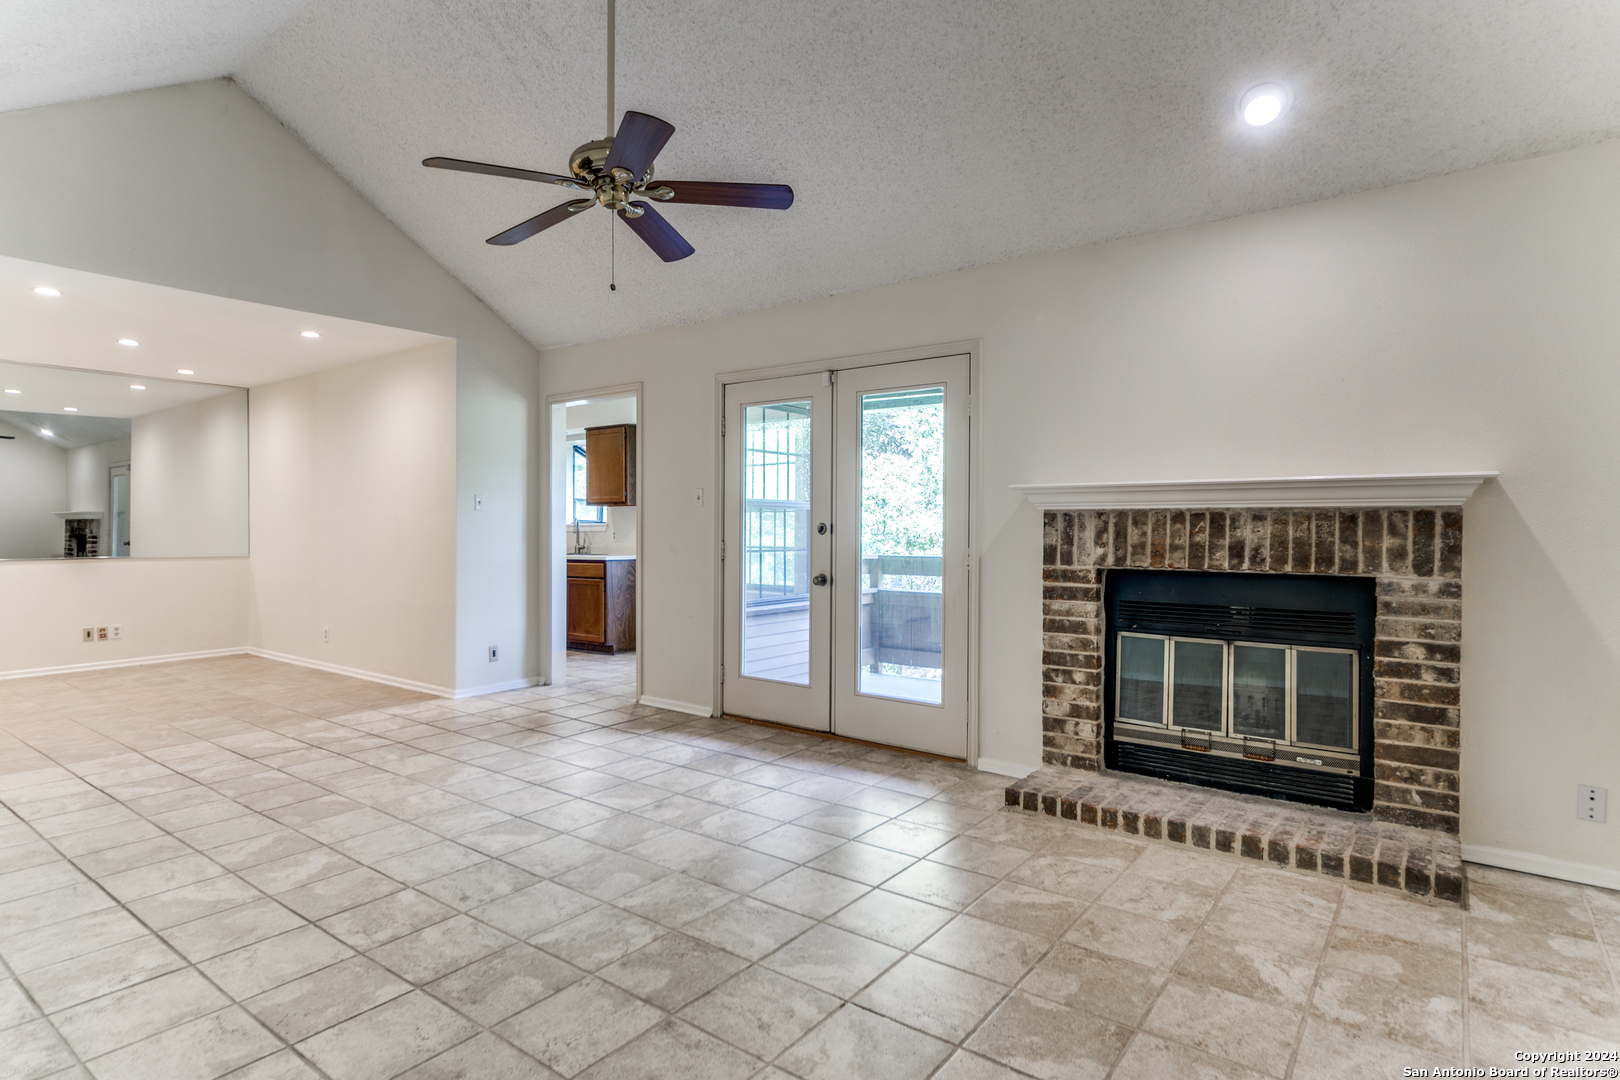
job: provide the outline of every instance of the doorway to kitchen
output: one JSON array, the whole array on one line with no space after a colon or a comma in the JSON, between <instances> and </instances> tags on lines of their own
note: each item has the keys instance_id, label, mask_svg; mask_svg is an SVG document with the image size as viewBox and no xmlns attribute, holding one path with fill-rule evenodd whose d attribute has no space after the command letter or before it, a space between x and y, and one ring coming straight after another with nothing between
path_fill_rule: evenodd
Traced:
<instances>
[{"instance_id":1,"label":"doorway to kitchen","mask_svg":"<svg viewBox=\"0 0 1620 1080\"><path fill-rule=\"evenodd\" d=\"M958 354L727 383L723 392L722 699L724 713L958 758L969 754L969 587L970 355Z\"/></svg>"},{"instance_id":2,"label":"doorway to kitchen","mask_svg":"<svg viewBox=\"0 0 1620 1080\"><path fill-rule=\"evenodd\" d=\"M640 502L638 496L640 387L631 385L551 398L549 447L551 491L548 520L549 568L550 683L620 693L630 705L639 698L640 672L638 643Z\"/></svg>"}]
</instances>

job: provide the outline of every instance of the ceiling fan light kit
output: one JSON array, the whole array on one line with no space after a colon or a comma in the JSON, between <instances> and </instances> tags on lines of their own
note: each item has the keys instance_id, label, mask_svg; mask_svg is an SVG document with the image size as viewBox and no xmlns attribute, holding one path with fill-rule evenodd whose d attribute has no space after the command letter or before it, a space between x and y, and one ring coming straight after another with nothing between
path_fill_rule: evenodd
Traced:
<instances>
[{"instance_id":1,"label":"ceiling fan light kit","mask_svg":"<svg viewBox=\"0 0 1620 1080\"><path fill-rule=\"evenodd\" d=\"M599 204L613 211L666 263L690 257L695 250L649 201L785 210L793 204L793 191L786 185L693 181L665 181L653 184L654 161L676 130L662 119L637 111L626 111L613 136L581 145L569 157L569 176L440 156L425 158L423 166L552 184L586 196L562 203L487 239L489 245L512 246ZM608 120L611 129L613 118L615 3L608 0Z\"/></svg>"}]
</instances>

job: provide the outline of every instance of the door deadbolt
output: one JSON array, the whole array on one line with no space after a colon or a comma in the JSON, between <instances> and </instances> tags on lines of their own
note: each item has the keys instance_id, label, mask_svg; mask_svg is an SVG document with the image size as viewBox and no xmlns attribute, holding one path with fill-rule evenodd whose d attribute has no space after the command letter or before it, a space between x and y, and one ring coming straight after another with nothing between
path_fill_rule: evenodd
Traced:
<instances>
[{"instance_id":1,"label":"door deadbolt","mask_svg":"<svg viewBox=\"0 0 1620 1080\"><path fill-rule=\"evenodd\" d=\"M825 574L816 574L811 580L811 584L818 586L826 586L829 582L829 577Z\"/></svg>"},{"instance_id":2,"label":"door deadbolt","mask_svg":"<svg viewBox=\"0 0 1620 1080\"><path fill-rule=\"evenodd\" d=\"M818 535L826 535L828 531L828 525L825 523L818 523L817 530Z\"/></svg>"}]
</instances>

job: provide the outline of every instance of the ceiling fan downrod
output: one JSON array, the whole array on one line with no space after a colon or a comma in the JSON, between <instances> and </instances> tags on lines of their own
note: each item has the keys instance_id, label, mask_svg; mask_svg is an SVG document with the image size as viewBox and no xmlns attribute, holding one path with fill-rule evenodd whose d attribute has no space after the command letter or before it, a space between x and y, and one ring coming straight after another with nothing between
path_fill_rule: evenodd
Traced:
<instances>
[{"instance_id":1,"label":"ceiling fan downrod","mask_svg":"<svg viewBox=\"0 0 1620 1080\"><path fill-rule=\"evenodd\" d=\"M616 0L607 0L608 11L606 107L609 136L578 146L569 158L570 176L438 156L423 159L424 166L552 184L586 196L556 206L487 239L486 244L512 246L599 204L615 212L663 261L674 262L694 254L694 249L649 201L786 210L793 202L792 188L786 185L717 182L665 181L653 187L654 161L676 129L664 120L639 111L627 111L615 130Z\"/></svg>"}]
</instances>

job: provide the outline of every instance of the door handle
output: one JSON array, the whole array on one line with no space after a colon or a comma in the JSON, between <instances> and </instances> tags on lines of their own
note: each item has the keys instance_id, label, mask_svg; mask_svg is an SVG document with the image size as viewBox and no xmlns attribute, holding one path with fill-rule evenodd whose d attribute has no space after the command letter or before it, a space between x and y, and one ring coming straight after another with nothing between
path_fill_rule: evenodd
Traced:
<instances>
[{"instance_id":1,"label":"door handle","mask_svg":"<svg viewBox=\"0 0 1620 1080\"><path fill-rule=\"evenodd\" d=\"M814 576L811 580L811 584L818 586L825 586L829 583L829 579L826 574L822 573Z\"/></svg>"}]
</instances>

